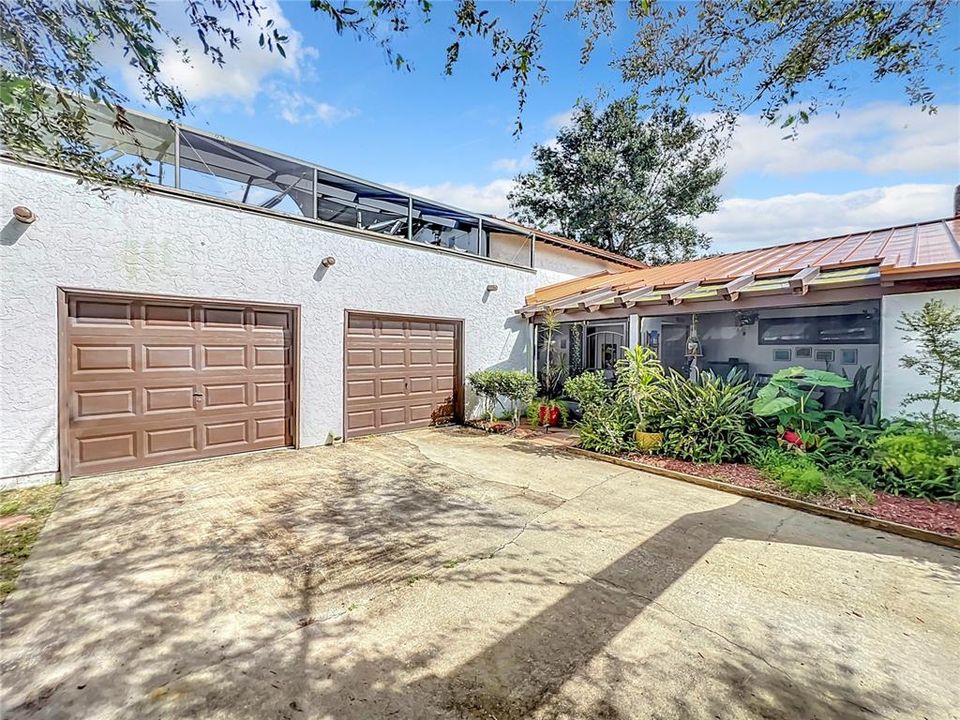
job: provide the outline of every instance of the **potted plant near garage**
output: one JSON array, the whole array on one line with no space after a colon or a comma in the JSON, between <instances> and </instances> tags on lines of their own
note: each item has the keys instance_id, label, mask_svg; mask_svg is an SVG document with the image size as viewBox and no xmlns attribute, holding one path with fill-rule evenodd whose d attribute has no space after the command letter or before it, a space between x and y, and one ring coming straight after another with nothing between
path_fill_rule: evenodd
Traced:
<instances>
[{"instance_id":1,"label":"potted plant near garage","mask_svg":"<svg viewBox=\"0 0 960 720\"><path fill-rule=\"evenodd\" d=\"M656 354L652 349L640 345L625 350L624 358L618 362L617 379L619 389L626 394L632 404L636 414L637 424L634 434L637 449L648 453L661 445L663 438L662 433L650 431L650 410L655 393L662 392L663 369Z\"/></svg>"}]
</instances>

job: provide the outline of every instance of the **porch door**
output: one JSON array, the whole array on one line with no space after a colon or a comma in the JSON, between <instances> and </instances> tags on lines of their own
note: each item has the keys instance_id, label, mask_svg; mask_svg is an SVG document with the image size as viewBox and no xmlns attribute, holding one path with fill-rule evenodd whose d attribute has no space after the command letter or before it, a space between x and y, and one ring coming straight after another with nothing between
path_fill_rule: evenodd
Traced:
<instances>
[{"instance_id":1,"label":"porch door","mask_svg":"<svg viewBox=\"0 0 960 720\"><path fill-rule=\"evenodd\" d=\"M687 359L685 355L688 336L688 327L680 324L663 324L661 330L661 341L660 356L661 364L666 368L672 368L682 373L687 370Z\"/></svg>"}]
</instances>

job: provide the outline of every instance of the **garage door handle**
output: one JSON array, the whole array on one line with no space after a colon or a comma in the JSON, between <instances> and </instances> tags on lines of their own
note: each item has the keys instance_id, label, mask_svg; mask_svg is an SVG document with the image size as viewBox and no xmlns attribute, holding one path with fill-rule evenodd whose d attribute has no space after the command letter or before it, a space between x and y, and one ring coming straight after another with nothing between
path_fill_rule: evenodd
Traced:
<instances>
[{"instance_id":1,"label":"garage door handle","mask_svg":"<svg viewBox=\"0 0 960 720\"><path fill-rule=\"evenodd\" d=\"M193 396L196 397L203 397L203 393L193 393Z\"/></svg>"}]
</instances>

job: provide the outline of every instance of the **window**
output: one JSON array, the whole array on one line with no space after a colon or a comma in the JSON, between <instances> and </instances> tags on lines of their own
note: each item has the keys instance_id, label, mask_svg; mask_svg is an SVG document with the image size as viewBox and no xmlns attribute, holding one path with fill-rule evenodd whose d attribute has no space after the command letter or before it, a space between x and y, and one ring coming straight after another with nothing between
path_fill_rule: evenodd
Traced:
<instances>
[{"instance_id":1,"label":"window","mask_svg":"<svg viewBox=\"0 0 960 720\"><path fill-rule=\"evenodd\" d=\"M879 320L875 312L841 315L785 318L760 318L759 323L759 345L857 344L877 343L879 339Z\"/></svg>"},{"instance_id":2,"label":"window","mask_svg":"<svg viewBox=\"0 0 960 720\"><path fill-rule=\"evenodd\" d=\"M180 135L181 188L254 206L306 217L313 217L313 169L297 162L238 145L225 140L182 129Z\"/></svg>"}]
</instances>

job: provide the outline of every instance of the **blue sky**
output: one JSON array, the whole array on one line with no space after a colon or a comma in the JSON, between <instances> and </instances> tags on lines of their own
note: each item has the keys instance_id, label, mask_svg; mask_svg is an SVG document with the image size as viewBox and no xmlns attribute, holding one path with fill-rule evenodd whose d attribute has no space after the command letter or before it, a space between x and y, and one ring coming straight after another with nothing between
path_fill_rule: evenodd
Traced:
<instances>
[{"instance_id":1,"label":"blue sky","mask_svg":"<svg viewBox=\"0 0 960 720\"><path fill-rule=\"evenodd\" d=\"M544 62L548 69L549 81L531 85L522 136L512 136L517 99L508 82L491 80L489 50L481 43L465 44L453 78L441 74L453 4L437 2L430 24L416 24L396 47L413 62L414 72L394 71L374 44L334 33L328 20L314 13L306 2L276 4L270 0L265 9L289 35L287 60L258 48L254 29L241 33L241 51L228 54L225 69L214 68L196 51L192 68L172 59L163 68L185 88L194 108L186 123L475 210L506 214L505 195L516 172L528 167L531 145L550 140L579 97L594 98L601 89L616 97L626 91L608 64L611 44L622 48L628 38L623 31L600 44L593 60L586 68L579 65L580 30L562 19L566 6L554 2L547 22ZM714 237L715 250L731 250L948 215L952 208L952 186L960 181L960 93L957 74L933 78L941 112L931 117L907 105L899 84L856 82L839 119L828 113L814 119L795 142L780 140L783 132L745 116L726 159L728 173L721 187L724 202L720 212L702 220L700 226ZM499 2L492 8L516 28L525 24L534 5ZM948 66L957 67L958 5L951 5L951 31L943 51ZM161 19L175 26L183 21L180 3L160 4Z\"/></svg>"}]
</instances>

